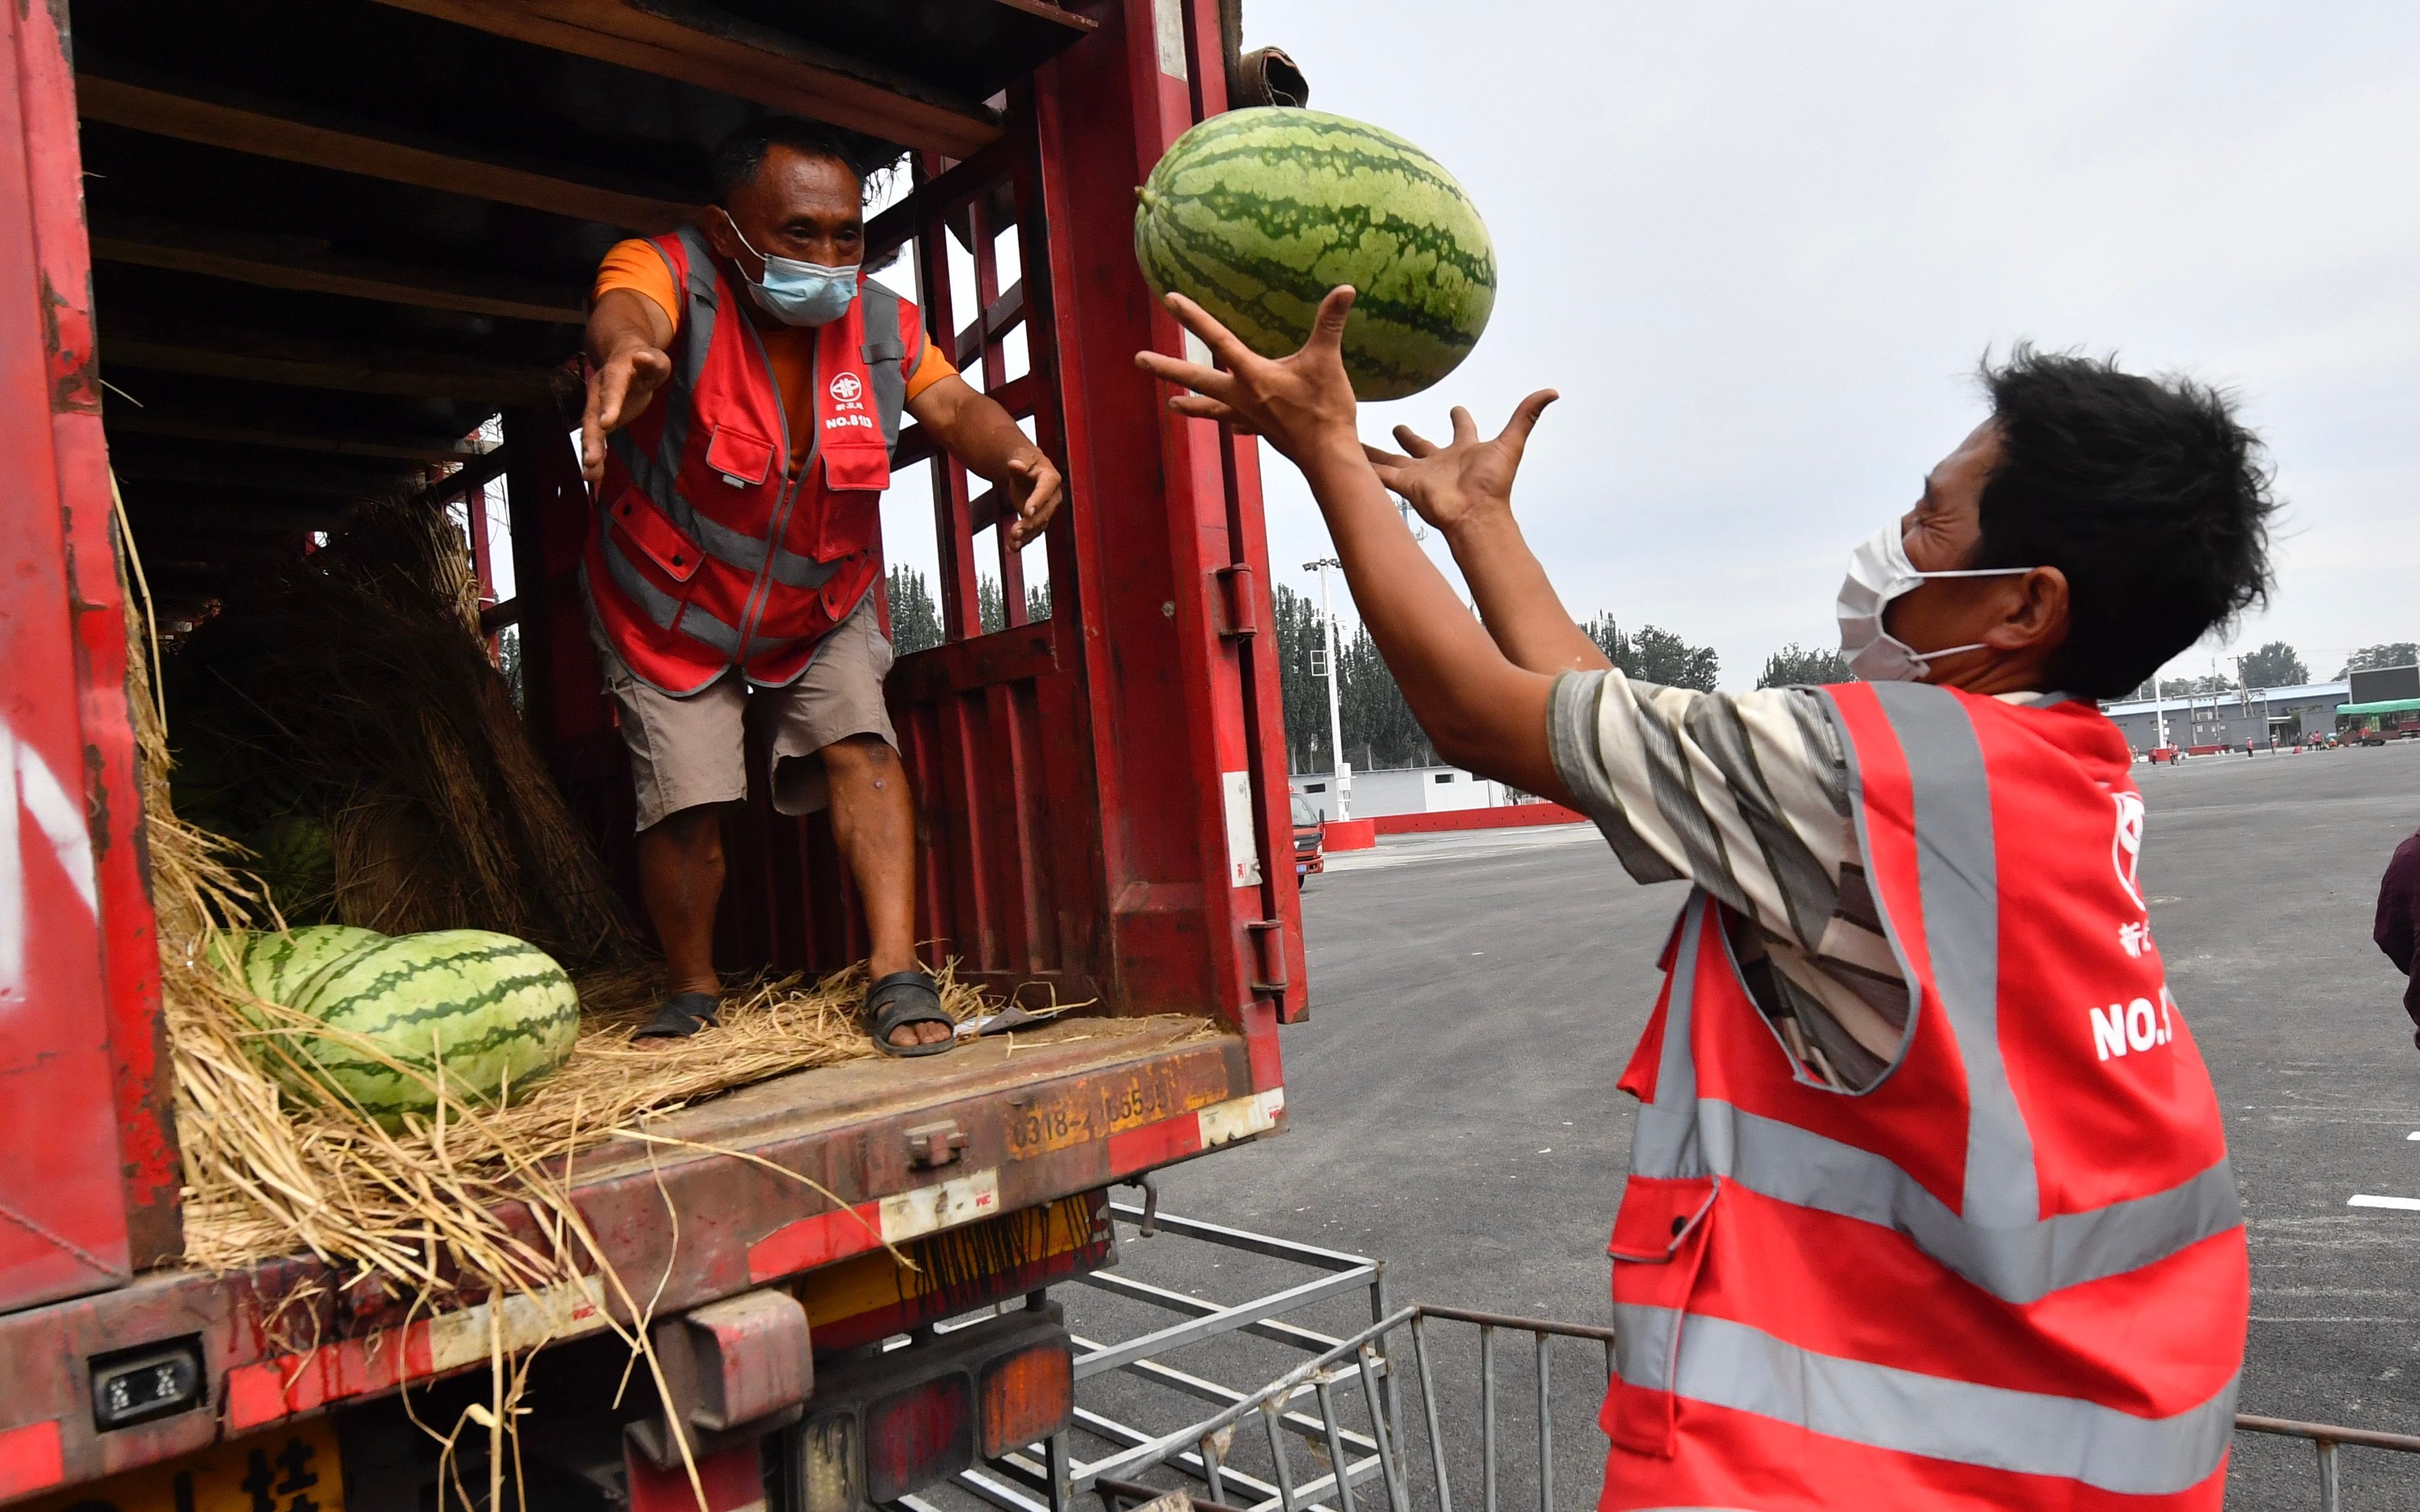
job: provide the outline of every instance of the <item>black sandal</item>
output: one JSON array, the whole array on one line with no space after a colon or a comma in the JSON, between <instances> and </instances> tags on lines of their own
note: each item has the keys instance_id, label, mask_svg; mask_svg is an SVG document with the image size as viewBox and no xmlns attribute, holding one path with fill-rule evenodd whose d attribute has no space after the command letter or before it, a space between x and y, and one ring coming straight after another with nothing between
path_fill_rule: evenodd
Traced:
<instances>
[{"instance_id":1,"label":"black sandal","mask_svg":"<svg viewBox=\"0 0 2420 1512\"><path fill-rule=\"evenodd\" d=\"M898 1057L923 1056L946 1052L954 1046L954 1021L946 1011L932 979L922 971L912 970L888 974L869 986L860 1020L879 1051L888 1055ZM925 1022L938 1022L952 1029L952 1036L933 1042L894 1043L890 1037L899 1028Z\"/></svg>"},{"instance_id":2,"label":"black sandal","mask_svg":"<svg viewBox=\"0 0 2420 1512\"><path fill-rule=\"evenodd\" d=\"M686 991L669 996L661 1004L654 1020L632 1036L633 1039L690 1037L705 1028L717 1026L718 994L703 991Z\"/></svg>"}]
</instances>

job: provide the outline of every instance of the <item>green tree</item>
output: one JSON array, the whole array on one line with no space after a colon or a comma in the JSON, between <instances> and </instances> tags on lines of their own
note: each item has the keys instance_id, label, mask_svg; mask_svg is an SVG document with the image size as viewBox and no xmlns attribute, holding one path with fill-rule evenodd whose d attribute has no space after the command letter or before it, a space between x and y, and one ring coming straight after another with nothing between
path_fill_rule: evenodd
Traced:
<instances>
[{"instance_id":1,"label":"green tree","mask_svg":"<svg viewBox=\"0 0 2420 1512\"><path fill-rule=\"evenodd\" d=\"M1853 681L1853 675L1835 647L1806 648L1794 641L1769 656L1756 684L1760 688L1833 684Z\"/></svg>"},{"instance_id":2,"label":"green tree","mask_svg":"<svg viewBox=\"0 0 2420 1512\"><path fill-rule=\"evenodd\" d=\"M2281 641L2273 641L2243 657L2241 662L2242 682L2248 688L2274 688L2301 685L2310 682L2308 667L2289 645Z\"/></svg>"},{"instance_id":3,"label":"green tree","mask_svg":"<svg viewBox=\"0 0 2420 1512\"><path fill-rule=\"evenodd\" d=\"M978 579L978 611L981 632L991 633L1006 628L1005 614L1005 596L1001 585L997 579L985 574ZM1049 619L1051 600L1049 585L1028 588L1026 595L1026 623Z\"/></svg>"},{"instance_id":4,"label":"green tree","mask_svg":"<svg viewBox=\"0 0 2420 1512\"><path fill-rule=\"evenodd\" d=\"M1673 633L1650 625L1633 634L1622 632L1610 614L1601 614L1579 626L1615 665L1630 678L1658 684L1714 692L1720 668L1718 655L1711 647L1693 646Z\"/></svg>"},{"instance_id":5,"label":"green tree","mask_svg":"<svg viewBox=\"0 0 2420 1512\"><path fill-rule=\"evenodd\" d=\"M2237 685L2234 679L2221 675L2185 676L2157 676L2157 694L2164 699L2177 699L2234 691ZM2154 678L2147 678L2123 699L2114 699L2109 702L2150 700L2154 695Z\"/></svg>"},{"instance_id":6,"label":"green tree","mask_svg":"<svg viewBox=\"0 0 2420 1512\"><path fill-rule=\"evenodd\" d=\"M2353 651L2345 666L2337 675L2338 679L2347 678L2352 671L2370 670L2420 663L2420 642L2381 643Z\"/></svg>"},{"instance_id":7,"label":"green tree","mask_svg":"<svg viewBox=\"0 0 2420 1512\"><path fill-rule=\"evenodd\" d=\"M901 565L890 568L886 590L891 620L891 637L896 654L904 655L939 646L944 637L941 617L926 579L913 569Z\"/></svg>"},{"instance_id":8,"label":"green tree","mask_svg":"<svg viewBox=\"0 0 2420 1512\"><path fill-rule=\"evenodd\" d=\"M1339 637L1340 699L1345 757L1358 770L1435 765L1435 754L1366 629L1357 627L1349 643Z\"/></svg>"},{"instance_id":9,"label":"green tree","mask_svg":"<svg viewBox=\"0 0 2420 1512\"><path fill-rule=\"evenodd\" d=\"M1273 588L1272 616L1290 770L1296 772L1332 770L1325 679L1313 670L1324 655L1324 635L1317 607L1310 598L1280 584Z\"/></svg>"}]
</instances>

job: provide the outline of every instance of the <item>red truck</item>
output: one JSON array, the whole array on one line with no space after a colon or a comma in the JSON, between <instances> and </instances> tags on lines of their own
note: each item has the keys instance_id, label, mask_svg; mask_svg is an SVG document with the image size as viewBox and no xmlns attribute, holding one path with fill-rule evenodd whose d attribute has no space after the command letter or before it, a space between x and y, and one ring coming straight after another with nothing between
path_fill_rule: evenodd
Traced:
<instances>
[{"instance_id":1,"label":"red truck","mask_svg":"<svg viewBox=\"0 0 2420 1512\"><path fill-rule=\"evenodd\" d=\"M1047 541L1050 616L1029 622L1019 558L998 549L999 502L908 431L896 465L930 464L944 643L899 660L888 691L923 806L920 937L1001 996L1091 1005L1078 1032L790 1075L688 1108L650 1126L698 1145L583 1156L572 1196L613 1268L653 1303L666 1381L616 1394L628 1351L609 1332L551 1338L535 1355L512 1466L453 1468L483 1501L490 1468L529 1505L836 1511L895 1500L1006 1445L1064 1444L1070 1348L1047 1288L1109 1261L1108 1187L1285 1122L1278 1027L1306 1011L1302 947L1256 453L1207 423L1171 417L1131 361L1137 349L1184 350L1131 256L1134 189L1170 141L1227 103L1234 44L1217 0L856 0L811 8L737 0L66 0L6 11L0 212L8 510L0 511L0 675L14 818L0 828L0 1502L97 1509L436 1506L437 1447L407 1416L399 1387L425 1416L517 1339L526 1310L346 1287L343 1264L304 1254L226 1274L182 1264L178 1139L129 703L123 592L113 567L113 462L154 585L236 581L263 550L301 552L362 470L462 460L456 486L508 479L517 593L488 618L519 627L527 716L558 783L611 854L629 827L622 750L582 631L575 570L590 514L558 404L577 351L586 275L607 244L685 218L711 140L756 108L813 115L906 147L913 188L869 226L874 247L905 249L932 336L1058 460L1070 492ZM862 940L828 828L755 809L736 827L721 960L828 971L856 959ZM1000 583L1007 624L986 634L977 608L981 576ZM455 443L500 414L504 444L474 456ZM666 1437L677 1426L694 1447L702 1504ZM902 1270L882 1241L925 1245L922 1271Z\"/></svg>"}]
</instances>

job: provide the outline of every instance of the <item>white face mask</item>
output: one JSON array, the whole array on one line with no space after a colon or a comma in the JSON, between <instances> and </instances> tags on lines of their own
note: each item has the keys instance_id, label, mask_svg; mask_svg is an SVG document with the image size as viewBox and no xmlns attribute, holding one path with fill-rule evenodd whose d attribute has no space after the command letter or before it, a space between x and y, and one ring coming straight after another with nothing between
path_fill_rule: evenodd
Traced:
<instances>
[{"instance_id":1,"label":"white face mask","mask_svg":"<svg viewBox=\"0 0 2420 1512\"><path fill-rule=\"evenodd\" d=\"M1840 630L1842 656L1853 675L1865 681L1923 681L1935 659L1983 648L1983 642L1920 652L1894 637L1883 626L1886 606L1928 579L2019 575L2034 569L2013 568L1924 572L1915 569L1906 553L1900 526L1893 522L1853 551L1835 609Z\"/></svg>"}]
</instances>

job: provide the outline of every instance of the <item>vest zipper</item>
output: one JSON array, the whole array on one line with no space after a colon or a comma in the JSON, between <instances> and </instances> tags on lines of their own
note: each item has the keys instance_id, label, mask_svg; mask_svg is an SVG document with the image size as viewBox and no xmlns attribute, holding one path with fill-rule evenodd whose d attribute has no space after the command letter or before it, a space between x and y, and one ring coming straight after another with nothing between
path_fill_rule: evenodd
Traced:
<instances>
[{"instance_id":1,"label":"vest zipper","mask_svg":"<svg viewBox=\"0 0 2420 1512\"><path fill-rule=\"evenodd\" d=\"M762 340L752 322L746 322L750 338L755 346L771 388L782 430L785 476L768 536L765 560L753 579L738 629L739 645L736 663L745 675L751 639L769 600L775 555L785 534L787 522L820 449L820 421L815 421L809 446L793 475L786 469L791 443L785 405ZM819 353L811 352L808 395L814 418L813 399L819 378Z\"/></svg>"}]
</instances>

